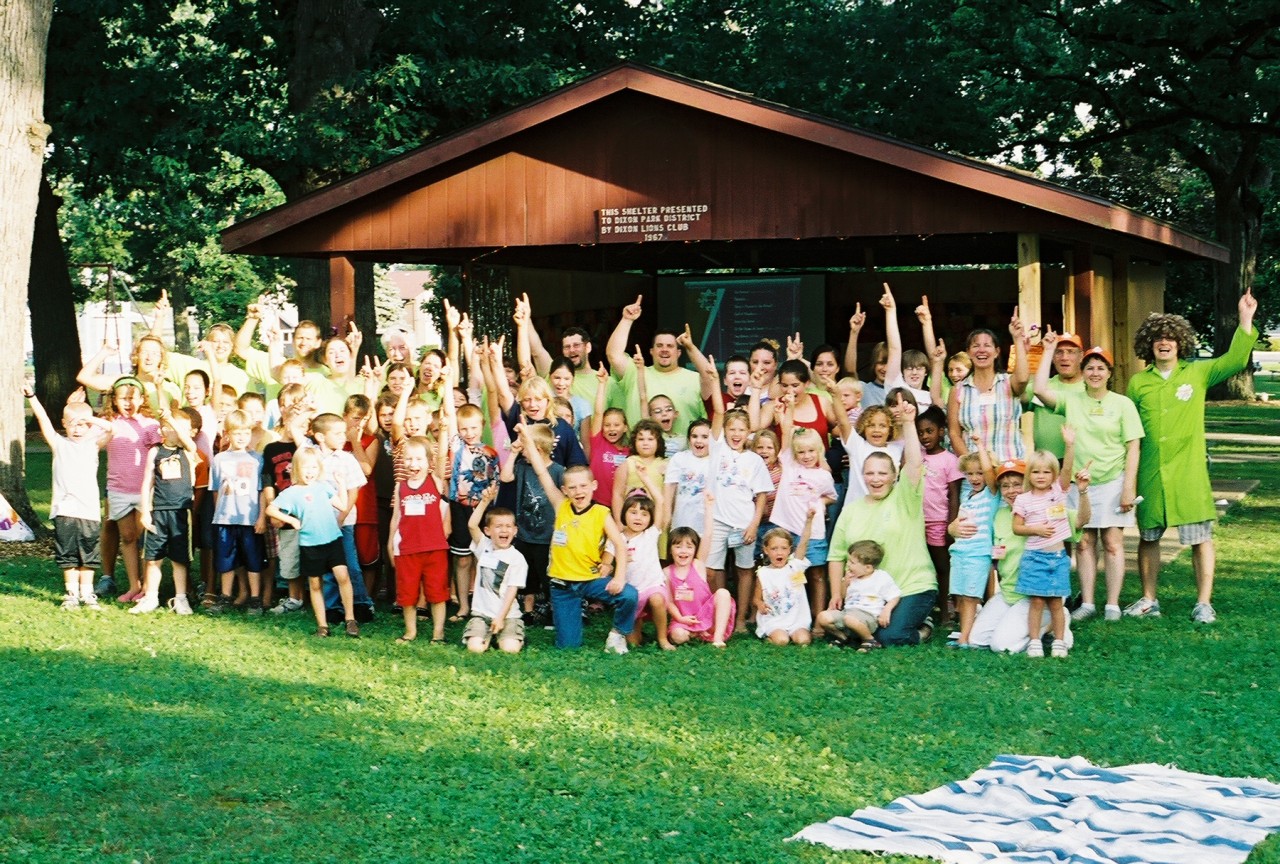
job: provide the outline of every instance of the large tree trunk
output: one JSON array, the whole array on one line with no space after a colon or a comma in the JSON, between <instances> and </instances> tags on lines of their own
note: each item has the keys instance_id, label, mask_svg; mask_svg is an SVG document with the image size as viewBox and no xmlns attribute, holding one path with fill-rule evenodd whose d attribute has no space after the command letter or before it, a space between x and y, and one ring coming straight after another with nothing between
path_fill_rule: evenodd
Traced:
<instances>
[{"instance_id":1,"label":"large tree trunk","mask_svg":"<svg viewBox=\"0 0 1280 864\"><path fill-rule=\"evenodd\" d=\"M77 387L76 376L82 364L75 312L73 288L64 247L58 228L57 213L62 202L52 189L46 177L42 176L39 187L39 205L37 210L28 287L28 305L31 315L36 393L55 418L69 394Z\"/></svg>"},{"instance_id":2,"label":"large tree trunk","mask_svg":"<svg viewBox=\"0 0 1280 864\"><path fill-rule=\"evenodd\" d=\"M25 349L24 316L44 149L50 129L43 118L46 51L53 0L8 0L0 7L0 112L0 320L6 323L0 330L0 449L0 491L33 528L39 527L27 499L24 480L25 433L23 389Z\"/></svg>"},{"instance_id":3,"label":"large tree trunk","mask_svg":"<svg viewBox=\"0 0 1280 864\"><path fill-rule=\"evenodd\" d=\"M1215 333L1214 355L1224 353L1228 348L1238 324L1238 301L1244 291L1252 287L1255 281L1264 207L1263 203L1252 187L1253 183L1269 181L1270 170L1264 167L1245 172L1245 179L1228 178L1222 183L1215 181L1214 207L1217 239L1229 248L1230 261L1214 264ZM1210 398L1254 400L1255 392L1252 368L1247 368L1210 391ZM1260 172L1268 176L1253 176Z\"/></svg>"}]
</instances>

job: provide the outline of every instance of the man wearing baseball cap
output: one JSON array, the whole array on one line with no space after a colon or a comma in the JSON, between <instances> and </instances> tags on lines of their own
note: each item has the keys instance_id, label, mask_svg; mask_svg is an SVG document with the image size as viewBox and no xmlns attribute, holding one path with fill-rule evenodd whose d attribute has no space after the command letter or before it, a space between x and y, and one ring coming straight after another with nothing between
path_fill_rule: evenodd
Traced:
<instances>
[{"instance_id":1,"label":"man wearing baseball cap","mask_svg":"<svg viewBox=\"0 0 1280 864\"><path fill-rule=\"evenodd\" d=\"M1049 379L1049 388L1054 391L1060 402L1063 395L1070 392L1082 392L1084 388L1082 373L1082 353L1084 345L1080 334L1064 333L1059 336L1052 353L1052 363L1055 374ZM1066 417L1049 409L1038 399L1032 399L1034 409L1032 431L1035 448L1048 450L1061 461L1065 447L1061 433ZM1049 358L1041 357L1042 363Z\"/></svg>"}]
</instances>

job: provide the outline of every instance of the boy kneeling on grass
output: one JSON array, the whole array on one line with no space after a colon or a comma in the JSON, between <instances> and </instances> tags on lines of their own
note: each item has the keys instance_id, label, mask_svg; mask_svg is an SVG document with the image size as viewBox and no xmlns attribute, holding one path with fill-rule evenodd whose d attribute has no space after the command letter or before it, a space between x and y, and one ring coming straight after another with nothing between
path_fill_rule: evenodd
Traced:
<instances>
[{"instance_id":1,"label":"boy kneeling on grass","mask_svg":"<svg viewBox=\"0 0 1280 864\"><path fill-rule=\"evenodd\" d=\"M524 645L524 624L516 597L527 581L528 565L524 557L513 545L517 531L514 513L506 508L488 508L499 492L496 484L491 484L482 493L467 523L472 541L470 550L477 563L476 575L471 602L471 614L463 635L463 641L468 650L478 653L486 652L493 638L497 637L499 649L507 653L518 653Z\"/></svg>"},{"instance_id":2,"label":"boy kneeling on grass","mask_svg":"<svg viewBox=\"0 0 1280 864\"><path fill-rule=\"evenodd\" d=\"M613 608L613 626L606 640L605 650L622 655L628 652L626 636L634 629L638 592L624 579L627 562L626 541L608 508L591 500L597 484L586 465L573 465L564 470L563 487L557 487L548 470L547 458L534 443L530 429L522 424L516 427L525 454L556 511L548 572L557 648L578 648L583 644L581 600L598 601ZM614 546L616 557L610 558L601 551L606 537Z\"/></svg>"}]
</instances>

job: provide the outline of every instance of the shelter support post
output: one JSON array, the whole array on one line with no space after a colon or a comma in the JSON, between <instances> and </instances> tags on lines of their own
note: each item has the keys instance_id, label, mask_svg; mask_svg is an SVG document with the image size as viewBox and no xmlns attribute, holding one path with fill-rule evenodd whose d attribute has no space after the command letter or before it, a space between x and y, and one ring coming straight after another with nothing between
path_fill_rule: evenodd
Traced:
<instances>
[{"instance_id":1,"label":"shelter support post","mask_svg":"<svg viewBox=\"0 0 1280 864\"><path fill-rule=\"evenodd\" d=\"M1042 323L1042 274L1039 238L1038 234L1030 233L1020 233L1017 238L1018 256L1018 310L1021 320L1028 326ZM1024 443L1029 451L1035 448L1032 439L1032 414L1028 412L1022 416L1021 432ZM1012 346L1010 351L1019 350L1016 346Z\"/></svg>"},{"instance_id":2,"label":"shelter support post","mask_svg":"<svg viewBox=\"0 0 1280 864\"><path fill-rule=\"evenodd\" d=\"M344 256L334 256L329 259L330 282L330 323L346 330L346 322L354 320L356 305L355 269L351 260Z\"/></svg>"},{"instance_id":3,"label":"shelter support post","mask_svg":"<svg viewBox=\"0 0 1280 864\"><path fill-rule=\"evenodd\" d=\"M1077 244L1070 254L1068 265L1068 295L1067 302L1064 306L1064 328L1081 336L1082 340L1093 343L1094 276L1093 247L1088 244Z\"/></svg>"}]
</instances>

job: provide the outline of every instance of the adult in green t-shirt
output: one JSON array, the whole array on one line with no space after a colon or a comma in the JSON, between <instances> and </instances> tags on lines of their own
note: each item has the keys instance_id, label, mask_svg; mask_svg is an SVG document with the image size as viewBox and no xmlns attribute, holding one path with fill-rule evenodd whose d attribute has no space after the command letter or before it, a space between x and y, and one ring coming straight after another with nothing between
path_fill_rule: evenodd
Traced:
<instances>
[{"instance_id":1,"label":"adult in green t-shirt","mask_svg":"<svg viewBox=\"0 0 1280 864\"><path fill-rule=\"evenodd\" d=\"M1216 514L1207 466L1204 415L1207 390L1246 368L1258 334L1252 324L1258 303L1248 289L1238 302L1239 324L1227 353L1211 360L1192 361L1198 343L1192 325L1179 315L1152 314L1135 333L1134 354L1151 365L1131 377L1127 390L1138 411L1147 436L1142 441L1137 490L1144 500L1138 505L1139 569L1143 584L1143 597L1124 611L1136 616L1157 616L1161 610L1155 594L1161 566L1159 540L1168 527L1177 527L1181 544L1192 546L1198 597L1191 618L1198 623L1211 623L1217 619L1211 603L1215 564L1212 530Z\"/></svg>"},{"instance_id":2,"label":"adult in green t-shirt","mask_svg":"<svg viewBox=\"0 0 1280 864\"><path fill-rule=\"evenodd\" d=\"M932 634L932 626L925 623L937 598L936 572L926 544L923 508L923 452L916 433L914 404L899 401L903 444L903 462L900 475L892 458L886 453L873 453L863 462L862 471L868 494L847 502L833 530L828 550L828 572L832 599L829 609L843 608L843 575L849 547L859 540L875 540L885 551L880 567L893 578L903 595L891 614L890 623L876 632L876 639L883 645L915 645Z\"/></svg>"},{"instance_id":3,"label":"adult in green t-shirt","mask_svg":"<svg viewBox=\"0 0 1280 864\"><path fill-rule=\"evenodd\" d=\"M589 332L581 327L573 326L562 330L561 347L561 356L573 366L573 379L570 392L590 405L594 406L597 386L597 375L591 364L592 340ZM553 358L544 345L532 322L531 306L527 294L516 298L513 319L516 325L516 343L517 361L520 366L532 365L539 376L549 380ZM617 382L611 379L607 398L609 407L623 407L623 397Z\"/></svg>"},{"instance_id":4,"label":"adult in green t-shirt","mask_svg":"<svg viewBox=\"0 0 1280 864\"><path fill-rule=\"evenodd\" d=\"M1088 491L1090 514L1076 555L1082 598L1082 604L1072 613L1073 620L1082 621L1096 613L1095 588L1098 569L1097 541L1101 540L1105 558L1106 597L1105 616L1113 622L1121 617L1120 600L1125 568L1123 529L1133 526L1140 443L1145 434L1135 406L1128 397L1108 390L1114 365L1111 353L1100 347L1092 347L1082 357L1083 390L1056 392L1049 387L1047 364L1038 369L1034 384L1036 396L1075 430L1075 457L1077 464L1088 467L1091 479ZM1052 349L1057 338L1050 328L1043 337L1045 348Z\"/></svg>"},{"instance_id":5,"label":"adult in green t-shirt","mask_svg":"<svg viewBox=\"0 0 1280 864\"><path fill-rule=\"evenodd\" d=\"M671 399L678 413L672 428L673 433L682 437L686 434L689 422L706 416L703 400L701 376L697 372L679 366L681 350L676 332L660 329L654 336L650 352L653 364L645 370L645 382L648 399L663 395ZM619 379L624 401L624 409L629 425L633 425L643 418L639 398L638 378L635 364L627 350L632 326L642 313L641 296L635 302L623 308L622 317L607 343L606 352L614 377Z\"/></svg>"}]
</instances>

